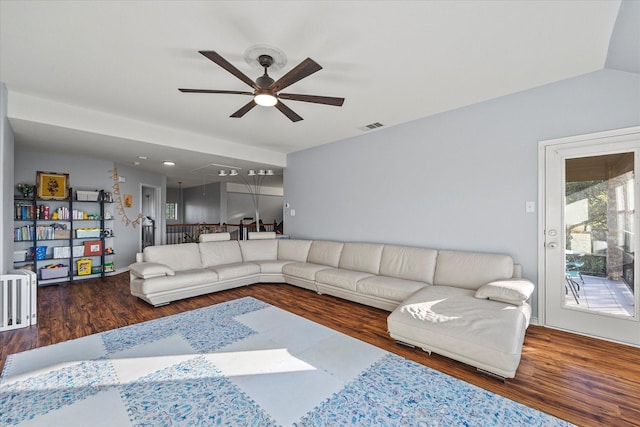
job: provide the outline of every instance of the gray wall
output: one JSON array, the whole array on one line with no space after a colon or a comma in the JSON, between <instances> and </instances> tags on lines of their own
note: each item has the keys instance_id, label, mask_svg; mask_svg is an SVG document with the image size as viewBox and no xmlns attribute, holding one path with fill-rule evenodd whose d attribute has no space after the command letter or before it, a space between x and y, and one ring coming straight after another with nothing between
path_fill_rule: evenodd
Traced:
<instances>
[{"instance_id":1,"label":"gray wall","mask_svg":"<svg viewBox=\"0 0 640 427\"><path fill-rule=\"evenodd\" d=\"M0 273L4 274L13 269L13 236L12 232L13 228L13 196L15 191L14 180L14 134L7 117L7 90L5 84L0 81L0 166L1 188L2 196L0 202Z\"/></svg>"},{"instance_id":2,"label":"gray wall","mask_svg":"<svg viewBox=\"0 0 640 427\"><path fill-rule=\"evenodd\" d=\"M251 195L244 193L227 192L225 183L215 183L203 185L183 189L184 219L176 222L189 224L204 223L226 223L237 224L245 217L255 217L255 209ZM283 196L262 195L260 199L260 217L264 223L272 223L275 218L279 223L282 219ZM167 201L178 202L179 197L177 189L167 189Z\"/></svg>"},{"instance_id":3,"label":"gray wall","mask_svg":"<svg viewBox=\"0 0 640 427\"><path fill-rule=\"evenodd\" d=\"M227 203L228 223L237 224L244 218L255 218L255 208L252 196L244 193L227 192ZM279 224L282 220L283 214L283 196L260 195L260 220L266 224L271 224L275 219Z\"/></svg>"},{"instance_id":4,"label":"gray wall","mask_svg":"<svg viewBox=\"0 0 640 427\"><path fill-rule=\"evenodd\" d=\"M191 187L183 190L184 208L184 223L192 224L199 223L220 223L220 201L221 183L214 183L201 186Z\"/></svg>"},{"instance_id":5,"label":"gray wall","mask_svg":"<svg viewBox=\"0 0 640 427\"><path fill-rule=\"evenodd\" d=\"M143 198L142 187L149 187L160 188L160 197L158 201L160 208L164 209L166 197L166 177L161 175L143 171L136 168L121 164L116 164L119 176L127 178L125 183L119 183L120 195L133 194L133 203L131 208L124 208L124 215L134 222L142 210ZM114 206L115 219L114 224L116 260L116 266L120 268L127 268L129 264L135 262L135 254L141 250L141 229L140 225L133 227L132 223L128 225L123 221L124 217L118 211L117 206ZM157 232L156 243L164 241L165 229L164 210L158 219L154 218Z\"/></svg>"},{"instance_id":6,"label":"gray wall","mask_svg":"<svg viewBox=\"0 0 640 427\"><path fill-rule=\"evenodd\" d=\"M394 243L444 249L476 250L511 254L523 267L525 277L537 282L537 215L525 213L525 201L537 201L538 141L548 139L640 125L640 75L620 71L603 70L552 84L334 143L290 154L285 172L285 199L296 212L296 216L285 215L285 233L298 238ZM534 301L534 316L538 301Z\"/></svg>"}]
</instances>

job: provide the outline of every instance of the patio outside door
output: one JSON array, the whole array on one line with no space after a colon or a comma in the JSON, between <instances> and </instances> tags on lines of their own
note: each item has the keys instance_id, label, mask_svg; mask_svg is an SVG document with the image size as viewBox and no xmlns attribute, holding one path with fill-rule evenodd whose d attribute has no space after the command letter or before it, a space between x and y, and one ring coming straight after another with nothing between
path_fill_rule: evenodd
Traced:
<instances>
[{"instance_id":1,"label":"patio outside door","mask_svg":"<svg viewBox=\"0 0 640 427\"><path fill-rule=\"evenodd\" d=\"M544 142L540 144L541 175L541 229L543 233L541 251L540 318L545 325L578 333L638 346L640 342L640 324L636 253L640 243L638 209L640 200L638 172L640 168L640 128L624 130Z\"/></svg>"}]
</instances>

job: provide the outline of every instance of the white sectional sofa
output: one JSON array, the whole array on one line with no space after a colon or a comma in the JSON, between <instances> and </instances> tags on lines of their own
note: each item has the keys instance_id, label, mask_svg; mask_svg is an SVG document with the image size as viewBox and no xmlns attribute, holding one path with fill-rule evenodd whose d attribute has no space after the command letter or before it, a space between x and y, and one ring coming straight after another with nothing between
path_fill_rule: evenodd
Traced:
<instances>
[{"instance_id":1,"label":"white sectional sofa","mask_svg":"<svg viewBox=\"0 0 640 427\"><path fill-rule=\"evenodd\" d=\"M137 257L137 262L129 266L131 293L155 306L166 304L171 301L256 283L286 283L390 311L388 329L391 337L402 343L414 346L458 360L503 378L513 378L519 364L525 332L530 320L531 310L527 301L534 289L533 283L520 278L520 269L508 255L440 250L384 244L280 239L263 239L272 235L261 233L253 239L242 241L229 240L228 232L201 236L201 242L147 247Z\"/></svg>"}]
</instances>

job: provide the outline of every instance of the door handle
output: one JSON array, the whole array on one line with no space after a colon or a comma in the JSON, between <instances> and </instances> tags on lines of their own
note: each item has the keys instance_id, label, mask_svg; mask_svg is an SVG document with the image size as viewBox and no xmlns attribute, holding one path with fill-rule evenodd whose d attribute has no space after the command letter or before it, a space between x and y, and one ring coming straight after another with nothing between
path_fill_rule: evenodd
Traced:
<instances>
[{"instance_id":1,"label":"door handle","mask_svg":"<svg viewBox=\"0 0 640 427\"><path fill-rule=\"evenodd\" d=\"M556 247L558 246L556 242L551 242L547 244L547 248L552 249L558 248Z\"/></svg>"}]
</instances>

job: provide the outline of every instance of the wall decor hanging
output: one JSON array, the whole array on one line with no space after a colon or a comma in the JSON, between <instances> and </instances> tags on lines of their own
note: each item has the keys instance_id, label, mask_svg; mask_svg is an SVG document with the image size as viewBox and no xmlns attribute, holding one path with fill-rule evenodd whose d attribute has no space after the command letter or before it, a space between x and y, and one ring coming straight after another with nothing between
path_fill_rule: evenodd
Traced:
<instances>
[{"instance_id":1,"label":"wall decor hanging","mask_svg":"<svg viewBox=\"0 0 640 427\"><path fill-rule=\"evenodd\" d=\"M122 220L127 226L131 225L135 228L140 224L144 216L142 213L138 213L137 218L133 220L128 217L125 211L125 207L131 207L126 205L127 200L126 195L131 197L130 202L132 206L133 201L133 197L129 194L125 195L125 199L123 202L123 198L120 194L119 182L120 182L118 173L117 168L112 168L114 169L108 171L112 173L111 177L114 181L114 185L112 186L115 199L113 200L116 205L117 210L118 214L122 216Z\"/></svg>"}]
</instances>

